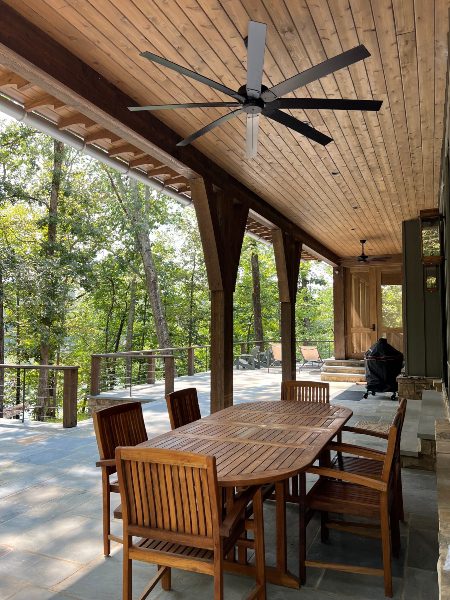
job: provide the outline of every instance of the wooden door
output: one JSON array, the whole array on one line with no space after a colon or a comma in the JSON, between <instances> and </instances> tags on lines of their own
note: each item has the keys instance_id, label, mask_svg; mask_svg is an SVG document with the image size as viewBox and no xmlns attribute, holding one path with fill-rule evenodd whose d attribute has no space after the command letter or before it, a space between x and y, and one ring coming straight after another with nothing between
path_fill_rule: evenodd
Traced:
<instances>
[{"instance_id":1,"label":"wooden door","mask_svg":"<svg viewBox=\"0 0 450 600\"><path fill-rule=\"evenodd\" d=\"M354 268L348 269L347 294L347 358L362 358L364 353L377 340L377 297L376 274L372 268Z\"/></svg>"},{"instance_id":2,"label":"wooden door","mask_svg":"<svg viewBox=\"0 0 450 600\"><path fill-rule=\"evenodd\" d=\"M345 285L346 291L345 301L346 305L346 356L350 359L361 359L374 342L381 337L385 337L392 346L403 352L403 337L401 301L401 268L369 265L362 267L351 267L347 269Z\"/></svg>"}]
</instances>

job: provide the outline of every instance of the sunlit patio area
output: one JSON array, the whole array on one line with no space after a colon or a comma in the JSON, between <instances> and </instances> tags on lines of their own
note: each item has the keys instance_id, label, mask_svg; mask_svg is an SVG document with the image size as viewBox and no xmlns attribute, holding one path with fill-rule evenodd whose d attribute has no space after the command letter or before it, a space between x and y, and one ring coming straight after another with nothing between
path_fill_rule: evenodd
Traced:
<instances>
[{"instance_id":1,"label":"sunlit patio area","mask_svg":"<svg viewBox=\"0 0 450 600\"><path fill-rule=\"evenodd\" d=\"M0 572L2 580L2 600L55 600L69 598L80 600L117 600L121 599L122 551L120 545L112 543L112 556L104 559L102 546L100 470L95 467L98 452L91 420L81 422L77 428L63 430L60 425L33 423L28 425L2 420L1 429L3 458L0 499ZM401 554L393 563L394 598L409 600L438 598L436 564L438 553L438 526L435 473L416 469L402 469L406 521L401 526ZM306 585L295 591L268 584L267 596L271 599L302 598L317 600L340 600L346 598L365 600L385 597L381 578L308 568ZM307 528L308 555L318 560L333 560L377 567L381 564L379 541L356 537L343 532L332 531L328 543L320 542L319 521L315 519ZM398 404L390 400L388 394L362 399L364 386L345 383L331 383L331 402L353 410L352 423L362 420L389 424ZM281 373L256 370L234 372L235 399L236 403L278 399ZM158 586L153 593L154 598L192 598L209 600L212 596L212 577L173 570L172 592L165 592ZM152 391L162 399L144 404L144 415L149 438L170 429L162 384L157 384ZM289 503L287 511L288 549L288 568L296 574L298 567L298 506ZM202 416L209 413L209 373L175 379L175 389L197 386ZM267 565L273 564L275 557L275 502L266 501L264 507ZM230 574L225 574L225 598L240 598L254 585L251 579ZM153 566L136 563L134 570L134 591L136 599L155 570ZM413 410L407 417L404 430L407 438L408 427L415 427ZM318 369L304 371L304 378L318 379ZM120 535L122 523L115 519L112 532ZM352 434L345 434L345 441L352 441Z\"/></svg>"}]
</instances>

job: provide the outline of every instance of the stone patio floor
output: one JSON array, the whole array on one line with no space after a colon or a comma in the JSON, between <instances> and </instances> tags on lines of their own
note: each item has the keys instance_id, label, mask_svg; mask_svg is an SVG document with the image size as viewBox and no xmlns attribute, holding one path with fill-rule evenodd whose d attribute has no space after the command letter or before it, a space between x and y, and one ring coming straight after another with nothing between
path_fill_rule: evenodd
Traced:
<instances>
[{"instance_id":1,"label":"stone patio floor","mask_svg":"<svg viewBox=\"0 0 450 600\"><path fill-rule=\"evenodd\" d=\"M55 424L30 423L24 425L0 419L0 600L121 600L121 548L113 543L112 557L105 559L102 553L100 472L95 467L97 448L91 420L81 422L77 428L66 430ZM402 550L400 558L393 561L395 599L438 599L436 564L438 556L436 482L434 473L420 470L403 469L403 476L406 522L401 528ZM335 572L328 570L309 569L306 584L299 591L268 585L267 597L272 600L303 598L310 600L376 599L384 597L382 578ZM332 531L329 544L322 544L318 535L318 521L313 519L308 528L308 556L315 559L357 563L368 566L381 566L380 542ZM363 387L350 384L331 383L332 402L351 408L354 412L353 420L366 419L389 423L397 405L386 394L362 400ZM280 372L255 371L234 371L235 402L279 398ZM159 586L150 595L154 600L212 599L212 577L174 570L172 592L163 592ZM162 384L155 384L152 391L158 400L144 405L144 415L150 437L169 429ZM209 411L209 373L177 378L175 388L198 387L202 416ZM288 559L290 571L297 573L297 508L288 506ZM252 580L227 574L225 578L225 597L230 600L241 599L253 584ZM269 565L274 562L274 504L268 501L265 505L266 537L266 560ZM134 563L134 597L137 597L155 570L153 566ZM305 371L300 377L318 379L318 370ZM113 533L121 534L121 522L113 522ZM358 443L369 442L359 436ZM349 434L345 439L354 442Z\"/></svg>"}]
</instances>

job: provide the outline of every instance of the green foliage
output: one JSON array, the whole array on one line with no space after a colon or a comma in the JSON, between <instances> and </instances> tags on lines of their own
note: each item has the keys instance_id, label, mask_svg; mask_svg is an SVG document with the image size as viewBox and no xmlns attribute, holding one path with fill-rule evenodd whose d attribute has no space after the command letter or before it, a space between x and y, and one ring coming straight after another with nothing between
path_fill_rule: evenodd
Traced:
<instances>
[{"instance_id":1,"label":"green foliage","mask_svg":"<svg viewBox=\"0 0 450 600\"><path fill-rule=\"evenodd\" d=\"M40 362L40 342L47 340L53 349L53 359L61 364L80 364L80 390L83 395L87 391L91 354L124 350L132 278L136 280L136 305L133 332L133 350L154 348L158 346L147 294L141 257L137 249L132 223L114 192L113 184L127 190L127 179L70 148L64 148L62 175L57 214L54 218L57 232L55 242L48 246L49 208L53 162L53 140L16 123L0 122L0 258L4 284L6 362ZM210 319L210 302L204 259L194 211L160 194L150 193L139 183L135 198L148 229L165 313L173 346L209 345ZM261 298L264 339L279 340L279 313L278 290L273 248L246 237L244 241L235 292L235 342L253 339L253 316L251 254L258 253L261 278ZM327 266L303 262L297 304L298 339L332 339L332 304L331 271ZM206 354L198 352L199 368L205 368Z\"/></svg>"}]
</instances>

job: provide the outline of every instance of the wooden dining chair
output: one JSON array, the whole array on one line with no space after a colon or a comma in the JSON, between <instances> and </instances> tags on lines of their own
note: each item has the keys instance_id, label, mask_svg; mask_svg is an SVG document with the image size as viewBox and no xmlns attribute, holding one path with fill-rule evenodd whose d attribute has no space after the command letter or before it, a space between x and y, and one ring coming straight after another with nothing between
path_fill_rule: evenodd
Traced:
<instances>
[{"instance_id":1,"label":"wooden dining chair","mask_svg":"<svg viewBox=\"0 0 450 600\"><path fill-rule=\"evenodd\" d=\"M396 489L395 458L399 451L402 414L397 412L389 432L387 450L383 453L366 448L341 444L341 450L361 457L381 462L381 477L377 477L324 467L310 467L307 472L321 476L305 497L305 511L309 520L313 511L342 514L341 515L379 521L379 525L368 522L322 521L322 528L339 530L370 537L381 538L383 569L368 567L308 560L301 564L301 570L303 574L306 566L324 569L331 569L362 574L384 576L385 595L389 597L393 596L392 583L391 550L395 557L399 555L400 541L399 520L395 498ZM306 548L306 534L303 530L301 544ZM331 444L330 449L335 449L336 444Z\"/></svg>"},{"instance_id":2,"label":"wooden dining chair","mask_svg":"<svg viewBox=\"0 0 450 600\"><path fill-rule=\"evenodd\" d=\"M245 531L248 503L252 502L254 539L245 541L246 545L254 548L255 560L256 586L247 598L265 599L265 574L263 516L261 490L258 486L249 487L237 498L223 519L222 505L218 487L215 457L170 450L150 448L116 448L116 458L122 504L123 528L123 600L132 600L132 561L137 560L158 565L156 576L150 581L141 598L145 598L161 579L163 589L171 590L171 567L212 575L214 579L214 600L223 600L223 560Z\"/></svg>"},{"instance_id":3,"label":"wooden dining chair","mask_svg":"<svg viewBox=\"0 0 450 600\"><path fill-rule=\"evenodd\" d=\"M196 388L186 388L186 389L175 391L166 396L166 401L172 430L200 419L201 417L199 406L198 397Z\"/></svg>"},{"instance_id":4,"label":"wooden dining chair","mask_svg":"<svg viewBox=\"0 0 450 600\"><path fill-rule=\"evenodd\" d=\"M323 382L286 380L281 382L281 400L304 401L322 403L329 403L329 383ZM287 502L299 502L300 498L300 475L295 475L286 482L285 491L285 498ZM340 436L337 440L340 441Z\"/></svg>"},{"instance_id":5,"label":"wooden dining chair","mask_svg":"<svg viewBox=\"0 0 450 600\"><path fill-rule=\"evenodd\" d=\"M116 473L115 454L116 446L134 446L148 439L143 417L142 406L140 402L130 402L116 405L96 411L93 415L93 420L100 460L96 464L102 471L103 532L104 555L109 557L111 548L110 541L112 540L121 543L121 539L111 534L110 527L111 493L119 493L119 483L111 477Z\"/></svg>"},{"instance_id":6,"label":"wooden dining chair","mask_svg":"<svg viewBox=\"0 0 450 600\"><path fill-rule=\"evenodd\" d=\"M313 402L325 403L329 403L330 396L329 389L329 383L325 382L287 380L281 382L281 400L287 400Z\"/></svg>"},{"instance_id":7,"label":"wooden dining chair","mask_svg":"<svg viewBox=\"0 0 450 600\"><path fill-rule=\"evenodd\" d=\"M331 466L338 469L363 475L381 478L383 464L381 461L359 456L357 456L340 451L333 460ZM402 489L401 466L400 444L398 445L394 459L397 510L400 520L404 522L403 492ZM390 434L376 429L369 429L358 427L344 426L342 432L351 432L355 434L369 436L387 440ZM406 413L407 403L407 399L401 399L396 414L400 414L399 427L399 436L401 442L401 435ZM348 444L345 444L346 449L352 446Z\"/></svg>"}]
</instances>

